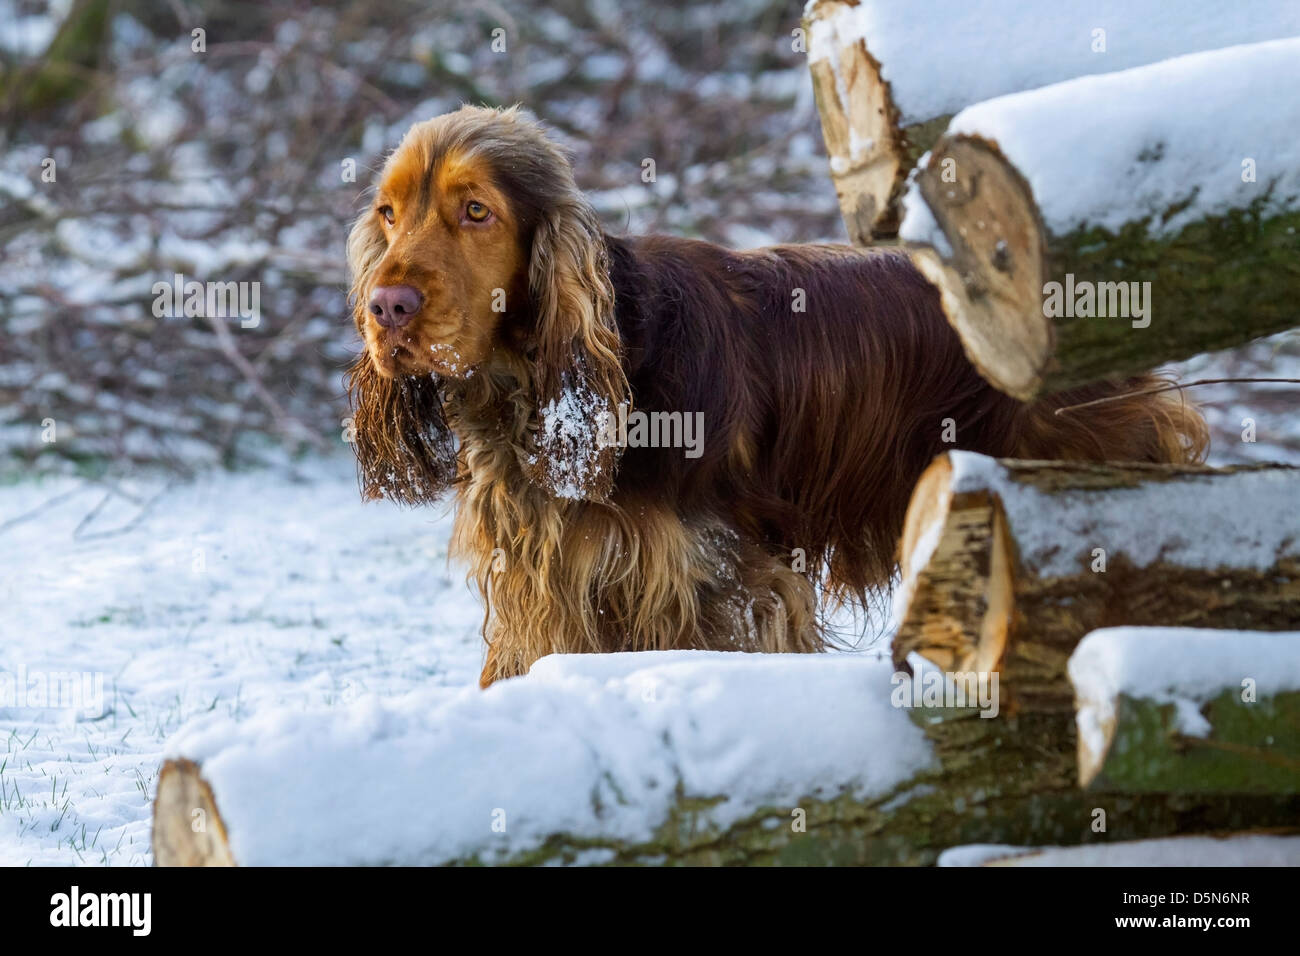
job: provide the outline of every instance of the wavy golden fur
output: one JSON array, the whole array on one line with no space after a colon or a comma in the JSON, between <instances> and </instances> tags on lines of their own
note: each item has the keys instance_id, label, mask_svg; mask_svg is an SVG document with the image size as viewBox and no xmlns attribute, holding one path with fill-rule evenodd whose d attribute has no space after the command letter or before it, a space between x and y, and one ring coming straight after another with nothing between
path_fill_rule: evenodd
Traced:
<instances>
[{"instance_id":1,"label":"wavy golden fur","mask_svg":"<svg viewBox=\"0 0 1300 956\"><path fill-rule=\"evenodd\" d=\"M457 496L453 555L466 561L486 603L484 683L522 673L544 653L682 648L812 652L826 646L818 596L861 599L888 585L905 508L916 479L935 454L956 447L1005 457L1189 462L1203 456L1207 433L1200 415L1176 394L1133 396L1057 417L1054 408L1151 385L1152 376L1082 388L1025 406L989 387L968 363L932 289L901 254L827 245L784 246L739 253L689 239L608 236L576 186L568 159L523 111L467 108L414 126L384 166L372 207L358 218L347 241L355 319L366 347L349 374L364 495L414 504ZM702 415L703 441L695 458L670 447L624 447L602 438L611 416L637 411Z\"/></svg>"}]
</instances>

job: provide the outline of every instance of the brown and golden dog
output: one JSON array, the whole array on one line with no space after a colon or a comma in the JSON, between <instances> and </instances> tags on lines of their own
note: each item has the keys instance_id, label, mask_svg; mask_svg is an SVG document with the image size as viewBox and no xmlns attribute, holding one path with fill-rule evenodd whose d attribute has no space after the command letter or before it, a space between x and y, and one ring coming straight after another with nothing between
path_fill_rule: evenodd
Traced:
<instances>
[{"instance_id":1,"label":"brown and golden dog","mask_svg":"<svg viewBox=\"0 0 1300 956\"><path fill-rule=\"evenodd\" d=\"M1168 394L1126 397L1076 414L1053 416L1054 408L1152 384L1149 377L1085 388L1025 405L989 387L968 362L932 288L900 253L828 245L798 245L737 252L696 240L610 237L576 186L568 158L523 111L468 108L413 126L384 167L370 207L356 222L347 241L355 319L366 348L349 373L363 492L407 503L430 502L454 488L457 504L452 554L466 560L486 602L484 683L523 673L544 653L682 648L810 652L826 646L819 597L863 599L889 585L902 520L914 482L936 454L953 448L1027 458L1191 461L1203 454L1207 433L1199 415ZM702 423L702 440L694 451L628 440L608 426L634 412L657 413L665 435L685 419Z\"/></svg>"}]
</instances>

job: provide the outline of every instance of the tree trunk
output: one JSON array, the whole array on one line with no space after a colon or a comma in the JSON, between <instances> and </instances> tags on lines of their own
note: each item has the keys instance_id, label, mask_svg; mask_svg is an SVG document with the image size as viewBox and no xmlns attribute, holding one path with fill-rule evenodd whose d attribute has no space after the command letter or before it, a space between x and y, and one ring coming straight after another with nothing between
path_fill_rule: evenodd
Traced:
<instances>
[{"instance_id":1,"label":"tree trunk","mask_svg":"<svg viewBox=\"0 0 1300 956\"><path fill-rule=\"evenodd\" d=\"M1166 465L1061 463L997 460L959 451L939 457L921 477L909 506L901 546L903 579L896 599L907 609L893 643L894 661L901 666L911 652L919 653L946 672L998 671L1005 704L1015 711L1073 713L1073 694L1064 665L1077 644L1089 631L1120 625L1168 625L1274 631L1300 628L1300 482L1300 469L1284 466L1239 466L1221 469Z\"/></svg>"},{"instance_id":2,"label":"tree trunk","mask_svg":"<svg viewBox=\"0 0 1300 956\"><path fill-rule=\"evenodd\" d=\"M876 239L896 236L900 220L899 204L906 176L918 154L909 156L909 141L878 63L860 39L841 38L834 30L836 18L857 5L839 0L821 0L811 7L805 21L810 37L810 69L833 180L851 242L866 246ZM828 31L819 30L819 25L827 25Z\"/></svg>"},{"instance_id":3,"label":"tree trunk","mask_svg":"<svg viewBox=\"0 0 1300 956\"><path fill-rule=\"evenodd\" d=\"M230 850L225 825L218 811L210 786L202 777L197 764L188 760L167 760L160 771L154 807L152 843L156 866L235 866Z\"/></svg>"}]
</instances>

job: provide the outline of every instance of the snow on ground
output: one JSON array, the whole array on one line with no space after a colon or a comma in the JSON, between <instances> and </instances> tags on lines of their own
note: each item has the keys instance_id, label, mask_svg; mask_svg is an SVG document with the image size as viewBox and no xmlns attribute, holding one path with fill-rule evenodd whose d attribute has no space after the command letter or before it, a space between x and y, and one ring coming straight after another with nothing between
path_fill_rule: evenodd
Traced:
<instances>
[{"instance_id":1,"label":"snow on ground","mask_svg":"<svg viewBox=\"0 0 1300 956\"><path fill-rule=\"evenodd\" d=\"M449 701L476 681L481 662L480 603L445 557L451 514L443 507L404 512L388 502L360 503L351 460L344 458L258 472L214 472L189 484L152 479L111 486L68 477L0 484L0 700L0 864L148 864L150 801L166 740L191 718L215 715L249 720L280 706L325 708L371 694L387 701L414 691ZM1215 432L1211 461L1216 464L1258 460L1300 461L1300 417L1294 413L1295 385L1191 389L1188 397L1203 401ZM1233 352L1191 360L1177 370L1186 378L1257 374L1300 377L1300 341L1286 333ZM842 641L864 646L883 643L874 618L844 615L833 622ZM75 721L69 707L45 706L37 694L70 696L83 712ZM28 679L25 700L12 699L20 673ZM1246 418L1255 425L1250 443L1240 438Z\"/></svg>"},{"instance_id":2,"label":"snow on ground","mask_svg":"<svg viewBox=\"0 0 1300 956\"><path fill-rule=\"evenodd\" d=\"M247 720L280 705L323 708L370 694L392 699L413 691L449 698L476 681L481 662L480 603L445 557L451 516L447 509L401 510L388 502L360 503L351 460L343 458L286 469L210 474L190 484L155 480L112 486L63 477L0 486L0 689L0 864L149 864L149 805L166 739L190 719L213 713ZM1192 389L1188 396L1204 402L1215 433L1211 462L1217 464L1259 460L1300 461L1300 417L1294 414L1295 386L1235 386ZM1300 377L1296 337L1289 332L1233 352L1193 359L1177 369L1185 378L1259 374ZM875 620L847 615L834 621L841 639L862 646L882 643ZM66 707L44 707L33 692L44 686L83 705L80 720ZM1241 441L1240 428L1247 417L1257 425L1258 441ZM10 699L20 672L29 684L25 701ZM77 676L76 681L31 680L51 673Z\"/></svg>"},{"instance_id":3,"label":"snow on ground","mask_svg":"<svg viewBox=\"0 0 1300 956\"><path fill-rule=\"evenodd\" d=\"M445 563L450 518L441 508L404 513L392 504L360 503L352 463L343 459L306 465L294 475L278 472L216 473L187 485L142 484L110 492L101 486L67 478L0 487L0 676L0 696L0 770L0 864L148 864L150 806L165 739L190 717L208 712L243 719L275 704L329 706L368 694L391 697L419 687L432 696L476 683L481 663L481 607L459 572ZM84 674L90 678L59 684L41 674ZM26 700L12 698L17 674L27 676ZM42 707L45 702L82 704L79 720L68 707ZM88 692L56 700L57 690L76 687ZM97 677L103 702L93 699Z\"/></svg>"},{"instance_id":4,"label":"snow on ground","mask_svg":"<svg viewBox=\"0 0 1300 956\"><path fill-rule=\"evenodd\" d=\"M1275 462L1300 463L1300 330L1291 330L1251 342L1241 348L1197 356L1168 368L1179 381L1273 377L1292 381L1260 383L1223 382L1185 390L1185 396L1200 405L1213 434L1209 463L1215 465Z\"/></svg>"}]
</instances>

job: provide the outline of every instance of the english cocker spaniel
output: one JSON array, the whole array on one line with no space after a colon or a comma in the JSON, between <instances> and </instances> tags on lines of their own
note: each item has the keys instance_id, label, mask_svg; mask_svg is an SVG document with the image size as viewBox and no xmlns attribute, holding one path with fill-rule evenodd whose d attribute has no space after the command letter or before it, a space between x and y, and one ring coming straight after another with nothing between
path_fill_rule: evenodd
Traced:
<instances>
[{"instance_id":1,"label":"english cocker spaniel","mask_svg":"<svg viewBox=\"0 0 1300 956\"><path fill-rule=\"evenodd\" d=\"M934 291L900 252L833 245L793 245L738 252L693 239L610 236L576 185L570 162L537 122L521 111L466 107L412 127L383 168L371 204L351 229L347 247L356 324L366 347L348 374L363 493L407 503L432 502L450 491L457 497L452 554L466 561L486 603L484 684L523 673L545 653L687 648L814 652L827 644L822 601L865 598L888 585L904 513L916 479L936 454L954 448L1025 458L1191 461L1202 455L1207 435L1201 416L1170 394L1133 396L1058 417L1054 408L1150 385L1150 377L1084 388L1026 405L991 388L968 362Z\"/></svg>"}]
</instances>

